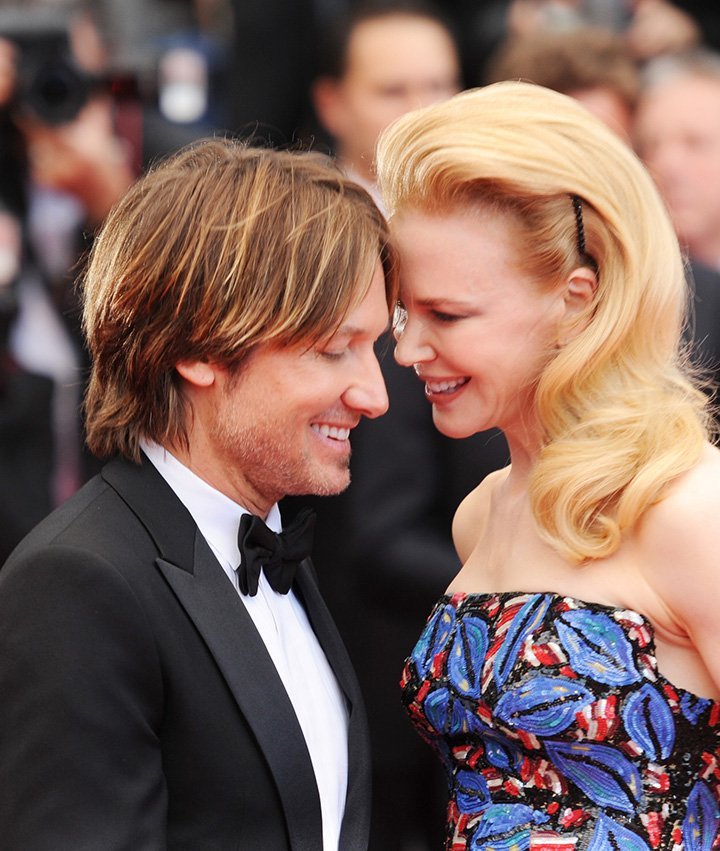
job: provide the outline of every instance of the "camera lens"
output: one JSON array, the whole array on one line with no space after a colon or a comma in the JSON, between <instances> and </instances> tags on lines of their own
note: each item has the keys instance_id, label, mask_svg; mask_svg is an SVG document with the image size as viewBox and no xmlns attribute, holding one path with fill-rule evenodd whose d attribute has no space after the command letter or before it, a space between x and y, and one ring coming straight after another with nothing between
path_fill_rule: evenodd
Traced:
<instances>
[{"instance_id":1,"label":"camera lens","mask_svg":"<svg viewBox=\"0 0 720 851\"><path fill-rule=\"evenodd\" d=\"M29 83L23 99L26 106L30 108L41 121L50 124L59 124L73 120L87 100L88 94L88 84L86 79L71 65L61 59L49 60L38 68Z\"/></svg>"}]
</instances>

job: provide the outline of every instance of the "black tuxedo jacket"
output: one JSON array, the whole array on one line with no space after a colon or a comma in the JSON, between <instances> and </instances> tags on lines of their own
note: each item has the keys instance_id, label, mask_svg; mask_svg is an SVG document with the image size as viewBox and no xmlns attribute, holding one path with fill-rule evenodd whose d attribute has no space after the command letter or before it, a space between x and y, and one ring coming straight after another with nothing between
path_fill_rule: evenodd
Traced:
<instances>
[{"instance_id":1,"label":"black tuxedo jacket","mask_svg":"<svg viewBox=\"0 0 720 851\"><path fill-rule=\"evenodd\" d=\"M14 552L0 573L0 841L4 851L241 851L320 851L322 846L320 803L309 754L288 696L247 611L183 505L147 460L140 467L118 459L36 528ZM345 695L349 712L349 781L340 847L345 851L366 849L369 823L369 764L366 722L358 686L344 647L318 591L310 562L302 563L294 586Z\"/></svg>"}]
</instances>

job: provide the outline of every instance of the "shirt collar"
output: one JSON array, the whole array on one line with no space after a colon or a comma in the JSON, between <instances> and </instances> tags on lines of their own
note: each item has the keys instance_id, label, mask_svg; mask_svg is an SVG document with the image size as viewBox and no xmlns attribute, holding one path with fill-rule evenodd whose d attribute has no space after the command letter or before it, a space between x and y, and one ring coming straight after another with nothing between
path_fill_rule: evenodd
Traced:
<instances>
[{"instance_id":1,"label":"shirt collar","mask_svg":"<svg viewBox=\"0 0 720 851\"><path fill-rule=\"evenodd\" d=\"M238 530L241 516L249 511L204 481L167 450L154 442L141 441L141 449L188 510L203 536L220 559L233 568L240 563L240 552L238 546ZM271 508L265 521L269 528L276 532L281 531L282 525L279 507L276 502Z\"/></svg>"}]
</instances>

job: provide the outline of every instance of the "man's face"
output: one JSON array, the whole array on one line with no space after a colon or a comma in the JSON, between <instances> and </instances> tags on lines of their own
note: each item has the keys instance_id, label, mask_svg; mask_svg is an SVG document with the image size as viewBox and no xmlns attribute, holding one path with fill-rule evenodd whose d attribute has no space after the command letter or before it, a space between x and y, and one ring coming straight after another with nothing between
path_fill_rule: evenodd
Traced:
<instances>
[{"instance_id":1,"label":"man's face","mask_svg":"<svg viewBox=\"0 0 720 851\"><path fill-rule=\"evenodd\" d=\"M341 158L366 177L371 178L374 150L379 134L398 117L411 110L449 98L459 90L459 66L456 50L449 35L442 26L426 18L399 15L378 18L363 22L356 27L350 39L345 73L342 79L334 84L330 114L323 116L337 142Z\"/></svg>"},{"instance_id":2,"label":"man's face","mask_svg":"<svg viewBox=\"0 0 720 851\"><path fill-rule=\"evenodd\" d=\"M720 262L718 247L720 228L720 81L690 76L659 84L644 95L638 107L635 123L635 143L639 154L644 160L657 183L667 205L680 239L688 248L690 255L713 265Z\"/></svg>"},{"instance_id":3,"label":"man's face","mask_svg":"<svg viewBox=\"0 0 720 851\"><path fill-rule=\"evenodd\" d=\"M568 95L579 101L592 113L623 139L627 139L631 132L632 113L629 105L620 95L610 87L598 86L570 91Z\"/></svg>"},{"instance_id":4,"label":"man's face","mask_svg":"<svg viewBox=\"0 0 720 851\"><path fill-rule=\"evenodd\" d=\"M346 316L338 331L328 340L308 350L306 344L289 348L259 347L235 377L223 369L212 366L213 380L201 390L190 388L193 415L189 466L205 480L248 509L263 516L274 502L286 495L314 494L327 495L341 492L349 484L350 432L364 416L374 418L387 411L388 399L373 344L389 324L383 270L378 261L370 289L361 303Z\"/></svg>"}]
</instances>

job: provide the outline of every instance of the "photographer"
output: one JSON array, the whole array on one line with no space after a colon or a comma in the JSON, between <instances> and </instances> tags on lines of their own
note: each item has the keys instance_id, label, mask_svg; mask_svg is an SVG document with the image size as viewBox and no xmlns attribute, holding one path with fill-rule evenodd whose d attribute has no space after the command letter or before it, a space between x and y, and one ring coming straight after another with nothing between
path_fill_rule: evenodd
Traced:
<instances>
[{"instance_id":1,"label":"photographer","mask_svg":"<svg viewBox=\"0 0 720 851\"><path fill-rule=\"evenodd\" d=\"M94 230L134 179L128 150L115 133L111 96L86 84L103 72L103 46L91 19L85 13L60 18L45 10L0 9L0 278L7 277L0 302L0 446L0 562L18 539L53 507L72 494L92 471L92 460L83 455L79 411L86 358L81 345L73 281Z\"/></svg>"}]
</instances>

